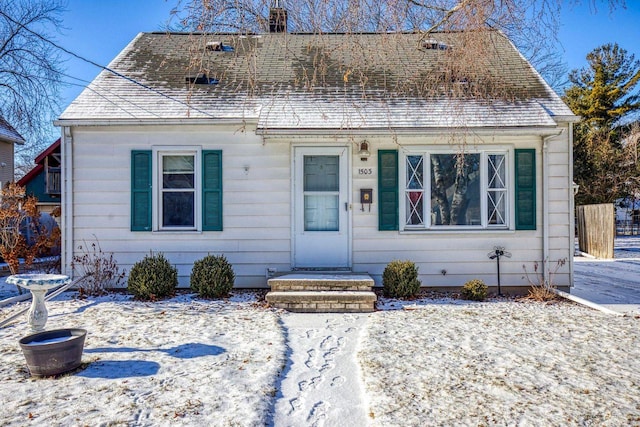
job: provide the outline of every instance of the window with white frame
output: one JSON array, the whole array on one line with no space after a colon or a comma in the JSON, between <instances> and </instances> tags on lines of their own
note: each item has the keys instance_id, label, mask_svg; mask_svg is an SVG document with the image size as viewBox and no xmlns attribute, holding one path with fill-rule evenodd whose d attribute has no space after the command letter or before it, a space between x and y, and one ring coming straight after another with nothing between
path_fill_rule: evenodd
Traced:
<instances>
[{"instance_id":1,"label":"window with white frame","mask_svg":"<svg viewBox=\"0 0 640 427\"><path fill-rule=\"evenodd\" d=\"M508 189L507 152L483 152L465 153L435 152L409 153L404 158L404 195L401 210L404 214L404 229L447 228L507 228L509 224L508 209Z\"/></svg>"},{"instance_id":2,"label":"window with white frame","mask_svg":"<svg viewBox=\"0 0 640 427\"><path fill-rule=\"evenodd\" d=\"M196 161L196 153L181 153L159 152L160 162L158 162L161 179L158 187L160 192L158 200L159 214L160 229L196 229L197 196L195 175Z\"/></svg>"}]
</instances>

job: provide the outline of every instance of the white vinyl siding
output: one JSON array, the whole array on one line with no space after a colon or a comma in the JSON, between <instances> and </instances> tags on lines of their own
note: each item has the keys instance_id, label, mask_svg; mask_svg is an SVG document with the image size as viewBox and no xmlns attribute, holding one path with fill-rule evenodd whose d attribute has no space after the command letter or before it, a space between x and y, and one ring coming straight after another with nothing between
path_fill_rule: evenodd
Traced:
<instances>
[{"instance_id":1,"label":"white vinyl siding","mask_svg":"<svg viewBox=\"0 0 640 427\"><path fill-rule=\"evenodd\" d=\"M69 177L65 181L74 185L62 210L71 214L69 241L65 245L80 255L79 247L98 239L104 252L113 252L119 266L127 270L151 251L161 252L178 268L180 287L188 287L193 262L209 254L224 254L232 265L236 274L236 288L266 287L266 268L274 269L279 273L291 270L292 214L292 143L311 145L308 138L289 137L263 139L248 125L245 132L237 132L238 126L206 125L113 126L106 127L74 127ZM501 259L501 286L527 286L522 279L524 264L530 271L534 261L542 261L542 225L533 230L519 231L513 230L514 214L513 201L509 201L506 216L511 228L474 229L465 227L454 229L437 228L427 231L379 230L378 159L373 153L379 150L397 150L401 168L406 155L430 152L455 152L447 138L399 136L396 143L391 137L367 137L373 155L363 162L357 155L357 147L353 148L351 166L351 191L352 271L369 273L380 286L384 267L394 259L407 259L416 263L423 286L457 287L474 278L482 279L490 286L496 285L496 262L486 256L496 246L503 246L513 257ZM186 231L137 233L130 231L131 150L151 150L151 143L164 146L224 151L224 230L213 232ZM548 141L549 187L549 259L553 262L570 254L573 234L570 225L570 176L568 131ZM542 137L533 135L505 136L498 131L482 141L472 141L468 144L479 152L498 154L507 149L507 166L513 166L513 151L520 148L536 149L536 170L537 188L542 189L543 163ZM361 189L374 189L371 210L359 203ZM558 286L566 286L569 279L568 266L553 278ZM543 220L543 193L539 191L536 215L540 225ZM398 174L400 184L398 200L404 200L404 170ZM513 167L507 169L507 186L513 185ZM335 138L327 138L324 144L336 143ZM66 272L72 273L67 261Z\"/></svg>"}]
</instances>

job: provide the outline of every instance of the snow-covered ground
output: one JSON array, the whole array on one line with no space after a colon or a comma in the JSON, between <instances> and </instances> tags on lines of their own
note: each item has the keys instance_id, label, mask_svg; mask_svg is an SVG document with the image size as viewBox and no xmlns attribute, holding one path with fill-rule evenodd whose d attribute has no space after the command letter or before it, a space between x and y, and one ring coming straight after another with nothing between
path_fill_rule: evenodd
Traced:
<instances>
[{"instance_id":1,"label":"snow-covered ground","mask_svg":"<svg viewBox=\"0 0 640 427\"><path fill-rule=\"evenodd\" d=\"M636 236L616 238L614 248L614 260L600 260L588 257L574 257L574 286L571 290L571 294L595 303L617 312L629 314L640 314L640 238Z\"/></svg>"},{"instance_id":2,"label":"snow-covered ground","mask_svg":"<svg viewBox=\"0 0 640 427\"><path fill-rule=\"evenodd\" d=\"M266 308L255 293L238 292L228 301L203 301L189 294L154 303L136 302L121 294L79 300L76 293L68 292L47 303L49 314L47 329L79 326L88 330L81 369L58 378L31 379L17 340L30 333L25 318L0 329L0 425L122 425L305 426L540 425L640 425L640 318L613 316L566 301L548 304L502 299L476 303L452 299L429 299L407 302L381 299L378 312L367 314L293 314ZM0 308L0 321L29 303L22 302ZM628 278L628 269L606 270L613 283ZM578 260L581 269L588 276L589 261ZM0 283L3 296L16 291ZM594 273L602 268L593 263Z\"/></svg>"}]
</instances>

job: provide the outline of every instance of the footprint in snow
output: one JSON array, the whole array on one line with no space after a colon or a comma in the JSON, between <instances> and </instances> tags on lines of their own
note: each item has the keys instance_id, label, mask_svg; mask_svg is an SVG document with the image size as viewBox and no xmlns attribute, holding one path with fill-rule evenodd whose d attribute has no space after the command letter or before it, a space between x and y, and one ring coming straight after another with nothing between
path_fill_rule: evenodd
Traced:
<instances>
[{"instance_id":1,"label":"footprint in snow","mask_svg":"<svg viewBox=\"0 0 640 427\"><path fill-rule=\"evenodd\" d=\"M326 418L328 410L330 405L326 402L320 401L313 406L307 419L311 426L318 427L324 426L324 422Z\"/></svg>"},{"instance_id":2,"label":"footprint in snow","mask_svg":"<svg viewBox=\"0 0 640 427\"><path fill-rule=\"evenodd\" d=\"M302 402L299 398L295 398L290 400L291 410L289 414L291 414L297 411L301 408L302 404Z\"/></svg>"},{"instance_id":3,"label":"footprint in snow","mask_svg":"<svg viewBox=\"0 0 640 427\"><path fill-rule=\"evenodd\" d=\"M311 349L307 351L308 357L305 363L305 365L308 367L306 368L312 369L314 366L314 360L316 353L315 349Z\"/></svg>"},{"instance_id":4,"label":"footprint in snow","mask_svg":"<svg viewBox=\"0 0 640 427\"><path fill-rule=\"evenodd\" d=\"M342 376L337 376L333 378L330 385L332 387L337 387L341 386L346 382L346 378Z\"/></svg>"},{"instance_id":5,"label":"footprint in snow","mask_svg":"<svg viewBox=\"0 0 640 427\"><path fill-rule=\"evenodd\" d=\"M334 337L330 335L323 340L320 345L320 348L324 350L327 350L333 347L334 345L335 339Z\"/></svg>"},{"instance_id":6,"label":"footprint in snow","mask_svg":"<svg viewBox=\"0 0 640 427\"><path fill-rule=\"evenodd\" d=\"M323 365L322 366L319 370L320 373L324 373L334 368L335 366L335 362L334 364L331 360Z\"/></svg>"},{"instance_id":7,"label":"footprint in snow","mask_svg":"<svg viewBox=\"0 0 640 427\"><path fill-rule=\"evenodd\" d=\"M319 377L315 377L308 381L301 381L299 384L299 389L302 393L303 392L310 388L317 388L320 383L322 380L322 378L318 376Z\"/></svg>"}]
</instances>

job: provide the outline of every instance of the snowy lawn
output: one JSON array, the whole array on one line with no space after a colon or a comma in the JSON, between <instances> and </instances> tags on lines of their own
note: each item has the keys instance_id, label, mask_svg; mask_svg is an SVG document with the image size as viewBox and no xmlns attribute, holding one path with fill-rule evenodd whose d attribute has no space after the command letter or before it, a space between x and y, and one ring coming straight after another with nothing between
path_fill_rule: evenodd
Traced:
<instances>
[{"instance_id":1,"label":"snowy lawn","mask_svg":"<svg viewBox=\"0 0 640 427\"><path fill-rule=\"evenodd\" d=\"M233 298L229 302L205 301L186 296L155 303L134 302L122 295L83 300L62 298L46 303L50 314L46 328L82 327L88 330L83 358L85 368L59 378L31 379L17 340L30 333L25 320L0 329L0 399L2 403L0 421L2 425L149 425L262 425L272 405L277 377L286 362L283 336L276 312L258 307L255 297ZM1 318L17 309L13 307L2 307Z\"/></svg>"},{"instance_id":2,"label":"snowy lawn","mask_svg":"<svg viewBox=\"0 0 640 427\"><path fill-rule=\"evenodd\" d=\"M568 303L545 304L528 302L456 303L421 301L413 311L400 310L380 312L370 318L358 356L360 361L370 406L370 424L384 426L409 425L592 425L605 426L640 425L640 320L632 317L615 317Z\"/></svg>"},{"instance_id":3,"label":"snowy lawn","mask_svg":"<svg viewBox=\"0 0 640 427\"><path fill-rule=\"evenodd\" d=\"M292 402L286 392L286 378L305 379L306 361L316 362L322 356L341 356L324 345L329 338L346 348L354 327L362 329L351 356L360 365L361 373L349 375L327 365L327 379L314 393L324 400L337 385L347 390L364 390L365 421L349 425L410 426L435 425L640 425L640 318L611 316L568 303L543 304L502 299L478 304L448 299L424 300L408 303L382 300L381 311L363 315L363 321L352 321L353 316L332 316L323 327L299 325L287 326L280 311L264 308L253 293L239 293L228 301L203 301L189 294L156 303L135 302L123 294L78 301L72 292L47 303L50 317L46 328L81 327L88 330L82 369L58 378L30 379L17 339L30 333L25 319L0 330L0 425L124 425L145 426L168 425L262 426L275 420L277 425L298 425L273 414ZM303 355L290 354L297 335L312 339L300 340ZM330 418L314 407L312 413L319 425ZM29 303L0 308L0 318ZM351 410L338 404L327 407L328 412ZM324 373L325 366L317 362L319 372Z\"/></svg>"}]
</instances>

